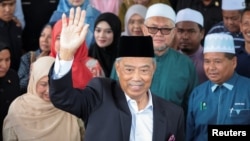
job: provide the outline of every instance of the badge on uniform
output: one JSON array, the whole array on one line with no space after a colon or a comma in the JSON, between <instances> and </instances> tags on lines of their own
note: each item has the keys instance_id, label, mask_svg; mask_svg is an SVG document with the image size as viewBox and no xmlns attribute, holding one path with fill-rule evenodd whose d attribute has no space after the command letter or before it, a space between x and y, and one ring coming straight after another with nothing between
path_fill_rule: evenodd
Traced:
<instances>
[{"instance_id":1,"label":"badge on uniform","mask_svg":"<svg viewBox=\"0 0 250 141\"><path fill-rule=\"evenodd\" d=\"M202 101L201 103L200 101L200 110L206 110L207 109L207 105L206 102Z\"/></svg>"}]
</instances>

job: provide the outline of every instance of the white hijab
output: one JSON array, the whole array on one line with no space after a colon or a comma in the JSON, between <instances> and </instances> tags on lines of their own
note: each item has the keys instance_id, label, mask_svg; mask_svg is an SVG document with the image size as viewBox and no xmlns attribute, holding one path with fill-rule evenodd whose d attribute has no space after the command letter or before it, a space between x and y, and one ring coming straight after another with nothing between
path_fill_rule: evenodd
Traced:
<instances>
[{"instance_id":1,"label":"white hijab","mask_svg":"<svg viewBox=\"0 0 250 141\"><path fill-rule=\"evenodd\" d=\"M131 6L130 6L125 15L125 17L124 22L125 20L124 27L125 25L124 29L125 29L123 33L121 34L124 35L130 36L131 34L129 32L128 27L128 23L131 17L135 14L137 14L143 18L145 18L147 10L148 9L144 6L140 4L135 4Z\"/></svg>"}]
</instances>

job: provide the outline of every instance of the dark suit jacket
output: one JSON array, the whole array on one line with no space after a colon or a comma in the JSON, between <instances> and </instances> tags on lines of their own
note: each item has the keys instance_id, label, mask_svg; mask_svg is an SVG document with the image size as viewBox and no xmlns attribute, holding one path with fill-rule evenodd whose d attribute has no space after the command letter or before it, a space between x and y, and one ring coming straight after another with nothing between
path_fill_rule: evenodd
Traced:
<instances>
[{"instance_id":1,"label":"dark suit jacket","mask_svg":"<svg viewBox=\"0 0 250 141\"><path fill-rule=\"evenodd\" d=\"M55 9L56 11L59 1L60 0L21 0L22 4L22 8L26 24L22 34L23 48L26 51L24 52L33 51L39 49L39 39L41 32L41 31L45 25L49 22L50 17L52 14Z\"/></svg>"},{"instance_id":2,"label":"dark suit jacket","mask_svg":"<svg viewBox=\"0 0 250 141\"><path fill-rule=\"evenodd\" d=\"M17 27L15 22L12 20L8 22L6 22L0 19L0 40L8 44L11 52L11 68L15 70L15 71L19 71L18 70L20 64L20 60L22 53L22 31L21 27Z\"/></svg>"},{"instance_id":3,"label":"dark suit jacket","mask_svg":"<svg viewBox=\"0 0 250 141\"><path fill-rule=\"evenodd\" d=\"M58 108L69 112L83 119L86 124L86 128L85 137L84 141L129 141L132 118L127 102L126 98L118 82L114 80L107 78L93 78L84 90L74 89L72 85L71 72L67 73L63 78L56 80L52 79L52 75L53 67L50 74L50 97L53 104ZM184 116L182 108L152 94L153 106L153 137L152 141L167 141L171 135L175 135L175 141L184 141Z\"/></svg>"},{"instance_id":4,"label":"dark suit jacket","mask_svg":"<svg viewBox=\"0 0 250 141\"><path fill-rule=\"evenodd\" d=\"M2 131L3 123L4 119L8 112L9 107L12 101L17 97L21 95L20 90L19 82L19 78L15 70L9 69L5 76L1 77L0 78L0 141L2 141Z\"/></svg>"}]
</instances>

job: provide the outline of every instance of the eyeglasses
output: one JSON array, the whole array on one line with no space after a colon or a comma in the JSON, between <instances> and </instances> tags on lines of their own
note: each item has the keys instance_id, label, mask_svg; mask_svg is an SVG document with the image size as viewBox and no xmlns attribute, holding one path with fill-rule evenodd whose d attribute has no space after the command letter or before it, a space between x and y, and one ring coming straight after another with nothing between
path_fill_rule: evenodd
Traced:
<instances>
[{"instance_id":1,"label":"eyeglasses","mask_svg":"<svg viewBox=\"0 0 250 141\"><path fill-rule=\"evenodd\" d=\"M170 33L173 28L161 28L153 27L149 27L145 25L148 29L148 32L152 34L156 34L160 29L161 34L166 35L170 34Z\"/></svg>"}]
</instances>

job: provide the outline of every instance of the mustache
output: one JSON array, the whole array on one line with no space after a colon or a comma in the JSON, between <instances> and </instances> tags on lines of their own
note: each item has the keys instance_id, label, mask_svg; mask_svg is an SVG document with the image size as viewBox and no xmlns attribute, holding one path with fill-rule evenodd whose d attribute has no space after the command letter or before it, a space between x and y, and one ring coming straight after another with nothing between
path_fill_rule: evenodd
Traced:
<instances>
[{"instance_id":1,"label":"mustache","mask_svg":"<svg viewBox=\"0 0 250 141\"><path fill-rule=\"evenodd\" d=\"M128 83L129 85L134 86L140 86L144 85L144 82L140 81L132 81Z\"/></svg>"}]
</instances>

